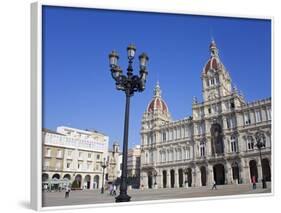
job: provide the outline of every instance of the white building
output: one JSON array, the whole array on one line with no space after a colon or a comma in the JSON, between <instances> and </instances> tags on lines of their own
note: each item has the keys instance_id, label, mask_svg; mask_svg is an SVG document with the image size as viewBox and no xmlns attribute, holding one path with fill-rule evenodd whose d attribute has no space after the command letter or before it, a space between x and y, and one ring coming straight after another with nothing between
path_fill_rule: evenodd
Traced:
<instances>
[{"instance_id":1,"label":"white building","mask_svg":"<svg viewBox=\"0 0 281 213\"><path fill-rule=\"evenodd\" d=\"M96 131L88 131L67 127L62 126L57 128L57 132L45 129L43 129L43 157L43 170L42 179L44 184L57 183L61 183L65 184L67 182L74 184L76 188L87 189L101 188L102 174L102 168L101 166L103 159L107 157L108 153L108 145L109 137ZM63 187L61 184L54 184L56 188Z\"/></svg>"},{"instance_id":2,"label":"white building","mask_svg":"<svg viewBox=\"0 0 281 213\"><path fill-rule=\"evenodd\" d=\"M149 104L143 116L141 134L141 181L145 188L162 187L182 187L187 184L190 187L211 185L214 180L219 184L226 184L249 183L254 175L260 181L262 177L262 167L264 176L267 181L271 181L271 99L269 98L249 103L245 101L243 96L236 89L232 87L230 75L222 63L219 57L218 50L213 40L210 45L210 57L203 69L201 76L203 90L203 102L199 103L195 97L192 106L192 116L177 121L173 121L169 112L168 107L162 97L159 83L155 86L153 99ZM261 139L265 144L265 148L262 148L262 166L259 155L259 151L255 145L258 134L261 134Z\"/></svg>"},{"instance_id":3,"label":"white building","mask_svg":"<svg viewBox=\"0 0 281 213\"><path fill-rule=\"evenodd\" d=\"M140 165L141 151L141 147L140 145L136 145L136 146L128 150L127 165L127 174L129 179L130 185L134 188L139 188L140 184Z\"/></svg>"}]
</instances>

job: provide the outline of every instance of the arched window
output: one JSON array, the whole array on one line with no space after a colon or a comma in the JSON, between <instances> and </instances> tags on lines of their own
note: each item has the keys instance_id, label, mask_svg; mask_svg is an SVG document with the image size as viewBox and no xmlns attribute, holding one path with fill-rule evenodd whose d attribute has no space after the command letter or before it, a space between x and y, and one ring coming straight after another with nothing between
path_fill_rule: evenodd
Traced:
<instances>
[{"instance_id":1,"label":"arched window","mask_svg":"<svg viewBox=\"0 0 281 213\"><path fill-rule=\"evenodd\" d=\"M145 155L145 162L148 163L149 163L148 154L147 152Z\"/></svg>"},{"instance_id":2,"label":"arched window","mask_svg":"<svg viewBox=\"0 0 281 213\"><path fill-rule=\"evenodd\" d=\"M231 152L237 152L238 150L237 138L233 135L232 135L230 139L231 148Z\"/></svg>"},{"instance_id":3,"label":"arched window","mask_svg":"<svg viewBox=\"0 0 281 213\"><path fill-rule=\"evenodd\" d=\"M149 163L152 163L153 161L153 154L152 150L149 154Z\"/></svg>"},{"instance_id":4,"label":"arched window","mask_svg":"<svg viewBox=\"0 0 281 213\"><path fill-rule=\"evenodd\" d=\"M170 152L171 151L167 150L166 155L166 161L169 162L170 160Z\"/></svg>"},{"instance_id":5,"label":"arched window","mask_svg":"<svg viewBox=\"0 0 281 213\"><path fill-rule=\"evenodd\" d=\"M163 130L162 135L162 141L165 142L166 140L166 132L167 131Z\"/></svg>"},{"instance_id":6,"label":"arched window","mask_svg":"<svg viewBox=\"0 0 281 213\"><path fill-rule=\"evenodd\" d=\"M204 141L201 141L200 144L200 157L204 157L206 153L205 154L206 149L205 151L206 148L206 145Z\"/></svg>"},{"instance_id":7,"label":"arched window","mask_svg":"<svg viewBox=\"0 0 281 213\"><path fill-rule=\"evenodd\" d=\"M248 136L247 139L247 149L249 150L253 150L254 148L254 140L252 136Z\"/></svg>"},{"instance_id":8,"label":"arched window","mask_svg":"<svg viewBox=\"0 0 281 213\"><path fill-rule=\"evenodd\" d=\"M181 148L179 149L178 160L182 160L182 152Z\"/></svg>"}]
</instances>

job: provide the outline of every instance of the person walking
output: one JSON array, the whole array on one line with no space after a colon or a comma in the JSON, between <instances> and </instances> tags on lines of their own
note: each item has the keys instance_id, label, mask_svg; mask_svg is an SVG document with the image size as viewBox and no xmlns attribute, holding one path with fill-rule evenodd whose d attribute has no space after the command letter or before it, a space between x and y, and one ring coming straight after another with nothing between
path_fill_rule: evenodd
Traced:
<instances>
[{"instance_id":1,"label":"person walking","mask_svg":"<svg viewBox=\"0 0 281 213\"><path fill-rule=\"evenodd\" d=\"M113 193L112 193L115 197L116 195L116 190L117 188L115 184L113 186Z\"/></svg>"},{"instance_id":2,"label":"person walking","mask_svg":"<svg viewBox=\"0 0 281 213\"><path fill-rule=\"evenodd\" d=\"M109 187L109 193L111 197L113 194L113 187L111 183Z\"/></svg>"},{"instance_id":3,"label":"person walking","mask_svg":"<svg viewBox=\"0 0 281 213\"><path fill-rule=\"evenodd\" d=\"M65 197L65 198L69 198L70 191L70 187L68 186L66 186Z\"/></svg>"},{"instance_id":4,"label":"person walking","mask_svg":"<svg viewBox=\"0 0 281 213\"><path fill-rule=\"evenodd\" d=\"M215 179L213 182L212 190L215 189L217 190L216 183Z\"/></svg>"},{"instance_id":5,"label":"person walking","mask_svg":"<svg viewBox=\"0 0 281 213\"><path fill-rule=\"evenodd\" d=\"M252 178L253 190L257 189L256 188L256 177L254 175Z\"/></svg>"}]
</instances>

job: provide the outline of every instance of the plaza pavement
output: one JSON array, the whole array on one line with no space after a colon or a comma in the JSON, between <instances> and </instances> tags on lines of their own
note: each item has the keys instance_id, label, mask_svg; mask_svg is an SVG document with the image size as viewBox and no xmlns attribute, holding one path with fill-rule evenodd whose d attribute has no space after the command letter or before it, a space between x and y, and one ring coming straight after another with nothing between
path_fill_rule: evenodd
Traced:
<instances>
[{"instance_id":1,"label":"plaza pavement","mask_svg":"<svg viewBox=\"0 0 281 213\"><path fill-rule=\"evenodd\" d=\"M131 201L150 201L154 200L175 199L187 198L206 197L215 196L236 195L240 195L262 193L271 193L271 185L269 182L266 189L262 189L261 184L257 184L257 189L253 190L251 184L227 185L221 185L217 186L217 190L213 190L209 187L200 187L182 188L148 189L141 190L137 189L128 190L128 193L131 197ZM103 194L100 193L100 190L85 190L83 191L70 191L70 197L66 199L64 196L66 192L43 192L43 207L60 206L71 205L92 204L111 203L115 203L115 196L110 196L108 190ZM116 192L119 194L119 191Z\"/></svg>"}]
</instances>

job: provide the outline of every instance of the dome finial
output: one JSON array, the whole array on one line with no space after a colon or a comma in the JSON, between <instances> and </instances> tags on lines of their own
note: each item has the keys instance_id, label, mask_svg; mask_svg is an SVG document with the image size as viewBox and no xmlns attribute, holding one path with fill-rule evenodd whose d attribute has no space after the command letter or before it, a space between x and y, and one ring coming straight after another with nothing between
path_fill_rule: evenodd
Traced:
<instances>
[{"instance_id":1,"label":"dome finial","mask_svg":"<svg viewBox=\"0 0 281 213\"><path fill-rule=\"evenodd\" d=\"M157 79L156 85L154 91L154 97L161 97L161 91L159 82Z\"/></svg>"},{"instance_id":2,"label":"dome finial","mask_svg":"<svg viewBox=\"0 0 281 213\"><path fill-rule=\"evenodd\" d=\"M212 57L218 57L218 51L214 38L212 38L211 41L211 43L209 47L211 54Z\"/></svg>"}]
</instances>

